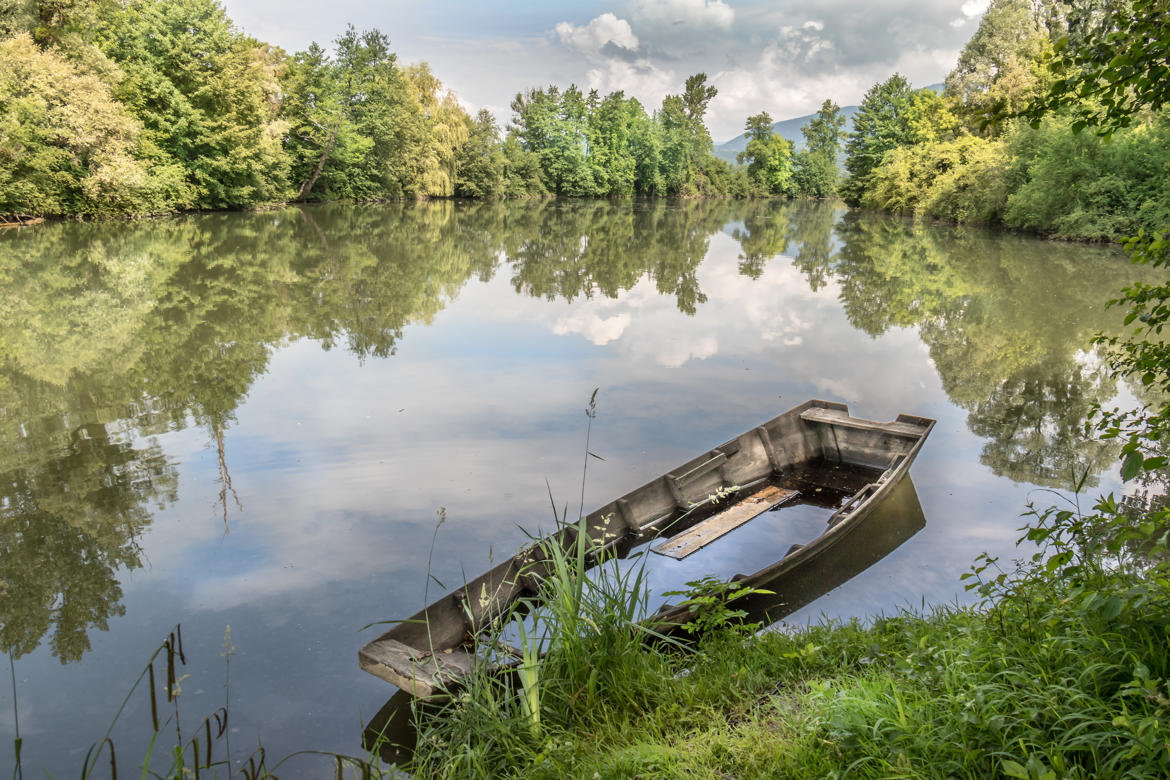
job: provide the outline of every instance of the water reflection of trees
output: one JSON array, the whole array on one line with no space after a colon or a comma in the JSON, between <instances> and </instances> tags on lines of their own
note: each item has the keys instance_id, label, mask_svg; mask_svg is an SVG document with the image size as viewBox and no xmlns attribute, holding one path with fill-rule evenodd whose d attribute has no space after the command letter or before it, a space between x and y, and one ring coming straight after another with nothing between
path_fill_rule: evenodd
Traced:
<instances>
[{"instance_id":1,"label":"water reflection of trees","mask_svg":"<svg viewBox=\"0 0 1170 780\"><path fill-rule=\"evenodd\" d=\"M450 203L417 209L320 209L309 215L292 209L251 215L227 214L123 225L54 224L0 241L0 285L7 291L0 303L0 649L17 656L32 651L50 633L52 652L64 662L76 660L89 648L87 633L122 612L118 570L141 566L137 540L149 525L154 507L176 500L177 473L153 437L195 424L206 430L218 449L224 518L232 492L225 439L236 410L280 343L303 335L318 339L328 348L341 345L362 357L391 355L407 323L433 317L473 274L491 275L499 249L480 229L462 229Z\"/></svg>"},{"instance_id":2,"label":"water reflection of trees","mask_svg":"<svg viewBox=\"0 0 1170 780\"><path fill-rule=\"evenodd\" d=\"M1091 480L1115 458L1114 445L1092 440L1083 428L1094 405L1108 401L1118 389L1088 346L1094 334L1119 324L1102 307L1108 292L1119 289L1132 278L1133 269L1119 256L1099 248L1048 242L976 230L925 225L852 211L843 217L833 230L840 247L831 252L797 253L795 263L815 288L832 278L840 287L840 299L852 324L874 336L894 327L918 327L950 400L969 411L968 424L973 432L988 439L981 458L994 472L1018 481L1051 486L1070 487L1073 470L1089 469ZM813 242L822 248L831 245L824 233Z\"/></svg>"},{"instance_id":3,"label":"water reflection of trees","mask_svg":"<svg viewBox=\"0 0 1170 780\"><path fill-rule=\"evenodd\" d=\"M306 337L367 359L392 356L410 324L430 322L472 279L490 280L502 263L513 287L522 294L554 299L619 295L646 279L690 315L706 300L696 275L714 234L726 227L740 246L740 273L753 278L787 254L815 290L834 282L852 323L872 335L900 325L919 328L950 397L969 411L970 428L989 440L982 458L997 473L1040 484L1062 484L1072 463L1100 467L1110 452L1081 438L1081 426L1092 404L1110 397L1115 387L1081 349L1105 322L1099 305L1103 291L1118 288L1130 269L1097 250L1013 239L841 213L833 205L813 202L613 202L293 207L254 214L216 214L128 224L61 223L0 237L0 471L0 650L26 654L51 633L53 653L72 661L88 648L87 631L121 612L117 570L139 566L138 540L149 525L153 508L176 500L177 474L154 439L163 432L196 426L206 431L218 458L219 495L225 523L237 499L231 485L230 432L237 410L281 343Z\"/></svg>"},{"instance_id":4,"label":"water reflection of trees","mask_svg":"<svg viewBox=\"0 0 1170 780\"><path fill-rule=\"evenodd\" d=\"M696 270L708 253L711 236L730 220L735 204L720 199L684 202L654 201L632 203L621 201L551 202L526 210L502 232L503 250L512 269L512 283L517 292L552 300L560 297L567 300L599 294L612 298L636 285L644 276L652 279L659 294L674 296L679 310L690 315L707 299L699 287Z\"/></svg>"},{"instance_id":5,"label":"water reflection of trees","mask_svg":"<svg viewBox=\"0 0 1170 780\"><path fill-rule=\"evenodd\" d=\"M727 222L731 203L480 204L464 207L440 202L418 205L293 208L250 214L216 214L128 224L59 223L2 238L0 250L0 412L0 649L18 655L31 651L51 632L53 652L63 661L77 660L88 647L87 631L121 612L118 570L140 566L138 539L150 524L153 508L176 500L177 474L154 438L165 431L197 426L205 430L217 453L220 509L225 523L240 499L231 486L229 437L236 411L280 344L305 336L365 359L392 356L408 324L429 321L473 278L489 280L505 255L516 290L549 298L619 294L646 276L690 314L705 300L695 277L711 236Z\"/></svg>"},{"instance_id":6,"label":"water reflection of trees","mask_svg":"<svg viewBox=\"0 0 1170 780\"><path fill-rule=\"evenodd\" d=\"M50 393L34 379L7 377L0 428L0 619L0 650L18 656L33 650L50 631L52 652L64 662L78 660L89 647L87 632L92 627L105 628L109 618L123 613L117 570L141 566L137 540L150 521L150 507L175 500L177 474L156 443L137 444L97 389L76 379ZM17 420L13 412L26 414Z\"/></svg>"}]
</instances>

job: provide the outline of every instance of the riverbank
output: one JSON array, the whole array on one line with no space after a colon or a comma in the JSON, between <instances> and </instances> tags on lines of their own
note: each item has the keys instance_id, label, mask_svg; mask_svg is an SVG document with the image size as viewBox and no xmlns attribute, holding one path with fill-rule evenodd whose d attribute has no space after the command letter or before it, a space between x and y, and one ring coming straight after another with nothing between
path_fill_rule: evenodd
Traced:
<instances>
[{"instance_id":1,"label":"riverbank","mask_svg":"<svg viewBox=\"0 0 1170 780\"><path fill-rule=\"evenodd\" d=\"M928 613L905 612L864 625L855 621L767 632L746 638L738 628L714 632L688 653L660 653L636 640L623 647L619 660L605 653L566 666L550 653L541 687L557 705L540 708L539 727L533 728L531 710L503 699L495 688L488 708L484 688L476 685L423 727L415 769L427 777L982 777L1164 777L1169 769L1170 659L1164 651L1170 627L1170 588L1163 565L1117 545L1117 519L1104 504L1086 518L1069 511L1032 514L1030 538L1048 548L1017 570L1003 572L994 560L981 560L968 576L986 600L980 608L938 608ZM615 624L600 622L595 641L574 644L574 652L613 647ZM592 670L576 679L571 668Z\"/></svg>"}]
</instances>

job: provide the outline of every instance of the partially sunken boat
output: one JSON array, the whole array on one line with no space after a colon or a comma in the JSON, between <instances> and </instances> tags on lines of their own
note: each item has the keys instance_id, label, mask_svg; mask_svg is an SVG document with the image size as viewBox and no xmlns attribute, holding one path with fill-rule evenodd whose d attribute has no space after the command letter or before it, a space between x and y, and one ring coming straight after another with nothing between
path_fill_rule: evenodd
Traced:
<instances>
[{"instance_id":1,"label":"partially sunken boat","mask_svg":"<svg viewBox=\"0 0 1170 780\"><path fill-rule=\"evenodd\" d=\"M832 510L823 532L807 542L776 551L774 564L733 579L751 587L773 591L775 596L750 596L746 607L751 619L777 620L808 599L807 584L786 595L786 584L806 583L809 571L834 547L858 531L899 486L934 425L934 420L905 414L888 423L853 418L844 404L811 400L735 438L588 514L584 523L592 545L620 557L649 542L651 551L681 560L767 511L806 503ZM574 546L579 525L572 523L420 611L362 647L358 654L361 668L417 697L435 696L456 687L476 661L475 638L520 599L538 600L547 559L544 545ZM688 622L688 609L665 605L653 619L656 627L667 632Z\"/></svg>"}]
</instances>

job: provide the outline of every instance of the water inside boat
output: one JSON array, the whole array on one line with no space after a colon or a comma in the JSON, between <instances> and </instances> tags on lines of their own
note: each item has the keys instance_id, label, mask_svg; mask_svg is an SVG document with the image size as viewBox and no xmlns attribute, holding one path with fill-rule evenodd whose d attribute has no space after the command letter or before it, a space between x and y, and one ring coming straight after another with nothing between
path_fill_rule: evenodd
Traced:
<instances>
[{"instance_id":1,"label":"water inside boat","mask_svg":"<svg viewBox=\"0 0 1170 780\"><path fill-rule=\"evenodd\" d=\"M665 592L684 589L687 582L709 575L728 580L738 574L753 572L777 561L797 545L805 545L825 532L831 517L856 493L879 478L883 470L857 465L817 459L797 465L782 475L744 489L713 506L703 510L707 515L715 516L748 494L757 492L765 485L796 492L791 498L763 512L680 560L655 554L645 555L652 611L666 601ZM646 554L663 540L653 540L634 549ZM642 565L642 556L633 556L620 563L624 567Z\"/></svg>"}]
</instances>

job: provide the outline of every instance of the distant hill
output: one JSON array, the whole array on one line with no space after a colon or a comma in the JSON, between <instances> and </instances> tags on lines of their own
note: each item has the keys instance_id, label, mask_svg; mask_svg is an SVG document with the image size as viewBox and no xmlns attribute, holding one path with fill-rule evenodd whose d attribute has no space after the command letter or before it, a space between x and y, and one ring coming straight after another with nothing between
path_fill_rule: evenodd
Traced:
<instances>
[{"instance_id":1,"label":"distant hill","mask_svg":"<svg viewBox=\"0 0 1170 780\"><path fill-rule=\"evenodd\" d=\"M816 116L816 113L776 122L772 125L774 131L793 144L796 151L800 151L804 145L804 140L801 129ZM742 134L730 140L714 146L715 155L730 162L735 163L737 154L746 148L747 138L746 134ZM841 114L846 120L844 128L845 133L851 132L853 128L853 120L859 108L856 104L841 107ZM939 83L930 85L926 87L940 93L945 85Z\"/></svg>"}]
</instances>

